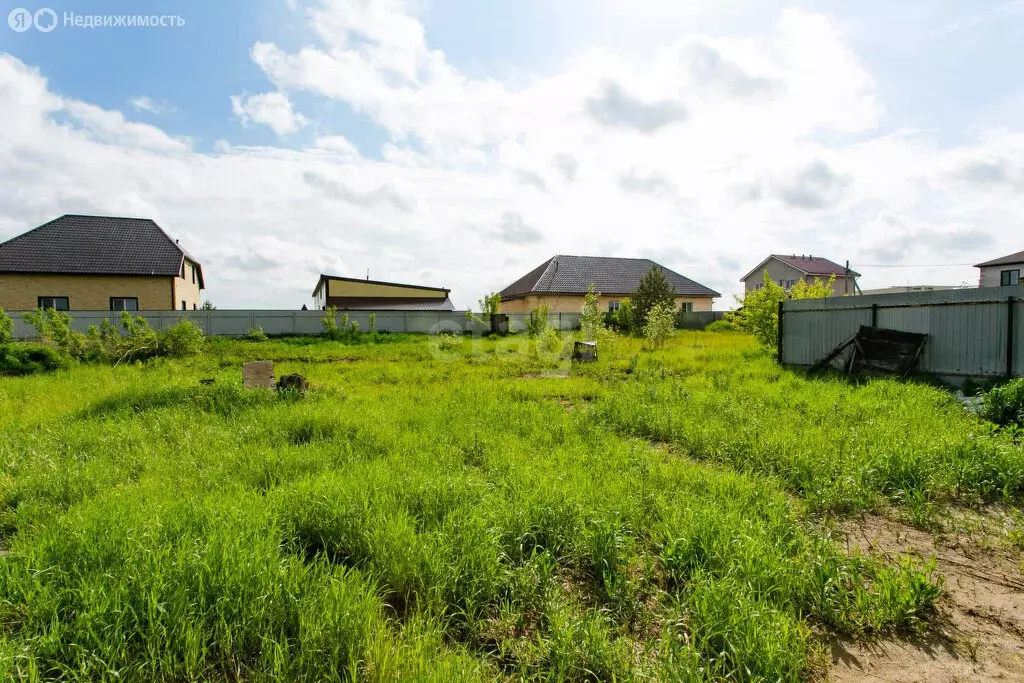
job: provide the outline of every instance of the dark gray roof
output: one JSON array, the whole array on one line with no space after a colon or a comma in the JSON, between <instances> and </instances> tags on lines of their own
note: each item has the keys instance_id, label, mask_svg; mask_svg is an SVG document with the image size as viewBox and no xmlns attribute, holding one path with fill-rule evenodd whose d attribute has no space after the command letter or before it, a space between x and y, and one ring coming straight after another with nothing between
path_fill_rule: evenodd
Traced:
<instances>
[{"instance_id":1,"label":"dark gray roof","mask_svg":"<svg viewBox=\"0 0 1024 683\"><path fill-rule=\"evenodd\" d=\"M151 219L71 215L65 215L0 244L0 272L15 273L33 273L173 276L180 272L183 257L196 264L201 286L203 285L201 266Z\"/></svg>"},{"instance_id":2,"label":"dark gray roof","mask_svg":"<svg viewBox=\"0 0 1024 683\"><path fill-rule=\"evenodd\" d=\"M1019 252L1002 257L978 264L974 267L982 267L1002 265L1008 265L1020 263L1024 263L1024 251Z\"/></svg>"},{"instance_id":3,"label":"dark gray roof","mask_svg":"<svg viewBox=\"0 0 1024 683\"><path fill-rule=\"evenodd\" d=\"M556 255L533 270L500 292L503 299L510 299L540 293L584 294L592 282L599 294L628 295L635 291L641 279L656 263L648 259ZM666 277L678 296L705 297L719 297L720 293L659 265L663 269Z\"/></svg>"}]
</instances>

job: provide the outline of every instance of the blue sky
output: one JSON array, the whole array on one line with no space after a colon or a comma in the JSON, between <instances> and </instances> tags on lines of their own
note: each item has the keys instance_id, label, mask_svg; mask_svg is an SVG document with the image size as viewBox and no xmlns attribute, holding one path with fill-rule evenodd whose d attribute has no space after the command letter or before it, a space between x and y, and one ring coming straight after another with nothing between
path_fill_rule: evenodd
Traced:
<instances>
[{"instance_id":1,"label":"blue sky","mask_svg":"<svg viewBox=\"0 0 1024 683\"><path fill-rule=\"evenodd\" d=\"M728 294L765 251L814 251L871 265L954 264L1023 248L1011 234L1020 216L1024 174L1018 154L1024 109L1024 1L918 3L811 1L780 6L746 0L676 2L591 0L484 2L429 0L282 0L260 3L108 0L49 5L59 14L166 14L184 17L183 28L77 28L60 26L52 33L0 31L0 53L12 60L4 105L25 114L20 141L9 132L8 175L39 180L0 204L0 238L58 213L81 209L156 213L208 255L212 296L241 305L260 304L252 280L272 270L275 302L290 306L318 268L375 273L395 279L443 279L465 305L557 252L608 250L624 255L663 255L671 266ZM977 277L970 268L889 268L863 269L865 286L885 286L909 280L951 285ZM54 131L75 137L75 150L55 148ZM482 252L497 266L489 271L467 268ZM17 7L43 6L1 0L0 17ZM39 105L38 88L62 104Z\"/></svg>"}]
</instances>

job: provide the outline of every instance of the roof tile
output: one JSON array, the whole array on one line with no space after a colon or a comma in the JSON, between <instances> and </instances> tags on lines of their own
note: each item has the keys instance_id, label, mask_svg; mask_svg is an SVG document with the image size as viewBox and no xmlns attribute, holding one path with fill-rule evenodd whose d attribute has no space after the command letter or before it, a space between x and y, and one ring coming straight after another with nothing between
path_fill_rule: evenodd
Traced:
<instances>
[{"instance_id":1,"label":"roof tile","mask_svg":"<svg viewBox=\"0 0 1024 683\"><path fill-rule=\"evenodd\" d=\"M15 273L40 273L174 276L179 272L183 256L195 261L151 219L71 215L65 215L0 244L0 272Z\"/></svg>"},{"instance_id":2,"label":"roof tile","mask_svg":"<svg viewBox=\"0 0 1024 683\"><path fill-rule=\"evenodd\" d=\"M500 292L503 299L510 299L534 293L584 294L592 282L597 291L602 293L627 295L635 291L642 277L653 267L659 265L649 259L556 255L533 270ZM678 296L709 297L720 297L719 293L660 265Z\"/></svg>"}]
</instances>

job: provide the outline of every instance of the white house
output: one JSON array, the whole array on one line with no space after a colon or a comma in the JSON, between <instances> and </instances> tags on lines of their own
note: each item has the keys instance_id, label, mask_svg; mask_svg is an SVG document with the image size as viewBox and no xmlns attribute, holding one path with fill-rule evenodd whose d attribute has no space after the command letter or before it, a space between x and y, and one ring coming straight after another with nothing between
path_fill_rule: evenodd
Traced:
<instances>
[{"instance_id":1,"label":"white house","mask_svg":"<svg viewBox=\"0 0 1024 683\"><path fill-rule=\"evenodd\" d=\"M1024 250L1016 253L975 265L980 270L979 287L994 287L1024 284Z\"/></svg>"}]
</instances>

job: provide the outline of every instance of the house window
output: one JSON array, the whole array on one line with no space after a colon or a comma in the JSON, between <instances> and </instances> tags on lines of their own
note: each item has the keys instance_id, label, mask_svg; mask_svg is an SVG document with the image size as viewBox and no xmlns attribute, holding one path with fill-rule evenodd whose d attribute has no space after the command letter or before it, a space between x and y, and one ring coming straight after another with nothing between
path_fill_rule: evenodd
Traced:
<instances>
[{"instance_id":1,"label":"house window","mask_svg":"<svg viewBox=\"0 0 1024 683\"><path fill-rule=\"evenodd\" d=\"M110 311L138 311L138 301L137 297L110 297Z\"/></svg>"},{"instance_id":2,"label":"house window","mask_svg":"<svg viewBox=\"0 0 1024 683\"><path fill-rule=\"evenodd\" d=\"M608 308L608 312L613 314L617 312L620 308L620 300L613 300L609 301Z\"/></svg>"},{"instance_id":3,"label":"house window","mask_svg":"<svg viewBox=\"0 0 1024 683\"><path fill-rule=\"evenodd\" d=\"M1009 270L1001 271L1001 286L1008 286L1020 284L1021 273L1020 269L1015 269L1013 270Z\"/></svg>"},{"instance_id":4,"label":"house window","mask_svg":"<svg viewBox=\"0 0 1024 683\"><path fill-rule=\"evenodd\" d=\"M189 267L191 267L192 283L196 285L196 269L194 264L193 264Z\"/></svg>"},{"instance_id":5,"label":"house window","mask_svg":"<svg viewBox=\"0 0 1024 683\"><path fill-rule=\"evenodd\" d=\"M65 296L41 296L37 298L37 304L38 308L47 309L53 309L61 311L65 311L69 310L69 298Z\"/></svg>"},{"instance_id":6,"label":"house window","mask_svg":"<svg viewBox=\"0 0 1024 683\"><path fill-rule=\"evenodd\" d=\"M186 276L185 263L183 260L181 267L180 276L182 280L186 279Z\"/></svg>"},{"instance_id":7,"label":"house window","mask_svg":"<svg viewBox=\"0 0 1024 683\"><path fill-rule=\"evenodd\" d=\"M184 300L182 300L181 303L181 310L187 310L187 302Z\"/></svg>"},{"instance_id":8,"label":"house window","mask_svg":"<svg viewBox=\"0 0 1024 683\"><path fill-rule=\"evenodd\" d=\"M680 305L680 313L692 313L694 309L694 305L693 302L682 302Z\"/></svg>"},{"instance_id":9,"label":"house window","mask_svg":"<svg viewBox=\"0 0 1024 683\"><path fill-rule=\"evenodd\" d=\"M784 289L789 289L795 286L798 280L795 279L790 279L786 280L781 280L780 283Z\"/></svg>"}]
</instances>

